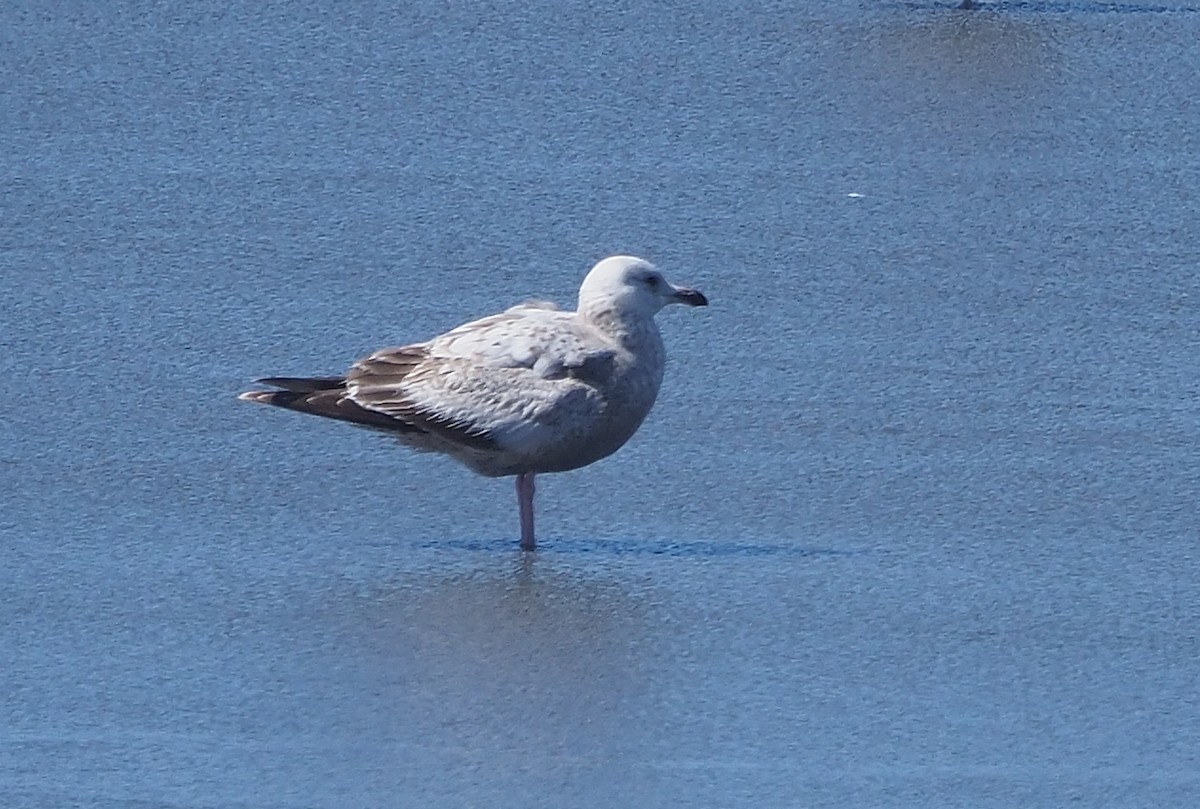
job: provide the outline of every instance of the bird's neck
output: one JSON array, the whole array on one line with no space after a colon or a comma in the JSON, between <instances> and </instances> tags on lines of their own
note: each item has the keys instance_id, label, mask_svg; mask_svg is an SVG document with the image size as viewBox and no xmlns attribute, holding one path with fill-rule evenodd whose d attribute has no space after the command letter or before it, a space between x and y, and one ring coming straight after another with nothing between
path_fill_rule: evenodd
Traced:
<instances>
[{"instance_id":1,"label":"bird's neck","mask_svg":"<svg viewBox=\"0 0 1200 809\"><path fill-rule=\"evenodd\" d=\"M626 349L635 352L647 350L661 345L661 336L654 318L643 313L623 311L615 307L601 307L591 308L581 313L592 326Z\"/></svg>"}]
</instances>

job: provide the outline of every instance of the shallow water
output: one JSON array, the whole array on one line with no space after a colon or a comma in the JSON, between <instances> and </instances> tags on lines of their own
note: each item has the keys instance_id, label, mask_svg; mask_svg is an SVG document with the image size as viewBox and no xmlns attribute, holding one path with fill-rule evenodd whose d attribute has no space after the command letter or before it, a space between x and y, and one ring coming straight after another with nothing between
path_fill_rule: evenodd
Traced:
<instances>
[{"instance_id":1,"label":"shallow water","mask_svg":"<svg viewBox=\"0 0 1200 809\"><path fill-rule=\"evenodd\" d=\"M0 434L0 802L9 807L678 806L1184 806L1200 796L1198 541L1200 405L1200 106L1200 14L1185 4L995 2L968 14L943 4L838 2L813 6L480 4L396 9L364 2L249 11L203 2L176 9L117 4L51 12L31 3L0 11L0 211L0 369L6 378ZM673 280L702 288L714 305L661 316L672 364L656 410L629 446L595 467L538 481L539 553L520 555L513 488L343 426L249 406L234 399L257 375L336 373L367 350L430 335L533 294L568 303L591 262L614 251L647 255Z\"/></svg>"}]
</instances>

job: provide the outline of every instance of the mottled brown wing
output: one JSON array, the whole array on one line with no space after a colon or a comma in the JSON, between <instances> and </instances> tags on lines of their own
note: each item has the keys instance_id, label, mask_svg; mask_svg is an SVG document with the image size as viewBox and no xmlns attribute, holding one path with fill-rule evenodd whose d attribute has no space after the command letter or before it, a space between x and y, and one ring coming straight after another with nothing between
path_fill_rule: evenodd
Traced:
<instances>
[{"instance_id":1,"label":"mottled brown wing","mask_svg":"<svg viewBox=\"0 0 1200 809\"><path fill-rule=\"evenodd\" d=\"M481 450L493 450L498 447L492 436L478 426L420 405L409 396L410 378L416 371L418 376L429 371L429 353L425 346L413 345L381 350L356 362L347 376L348 399L359 406L459 445Z\"/></svg>"}]
</instances>

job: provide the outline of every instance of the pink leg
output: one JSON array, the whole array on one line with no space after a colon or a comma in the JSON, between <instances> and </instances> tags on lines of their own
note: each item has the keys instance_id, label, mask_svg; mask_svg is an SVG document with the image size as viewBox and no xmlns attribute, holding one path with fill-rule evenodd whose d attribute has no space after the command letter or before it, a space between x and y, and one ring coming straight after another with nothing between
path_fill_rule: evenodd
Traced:
<instances>
[{"instance_id":1,"label":"pink leg","mask_svg":"<svg viewBox=\"0 0 1200 809\"><path fill-rule=\"evenodd\" d=\"M533 500L535 489L533 472L519 474L516 479L516 484L521 525L521 535L520 546L523 551L533 551L536 547L534 532Z\"/></svg>"}]
</instances>

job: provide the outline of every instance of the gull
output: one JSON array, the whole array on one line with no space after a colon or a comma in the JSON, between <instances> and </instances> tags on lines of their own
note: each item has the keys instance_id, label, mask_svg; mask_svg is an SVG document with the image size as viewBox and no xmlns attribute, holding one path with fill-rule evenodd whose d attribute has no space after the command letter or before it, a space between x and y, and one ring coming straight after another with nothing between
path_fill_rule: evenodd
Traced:
<instances>
[{"instance_id":1,"label":"gull","mask_svg":"<svg viewBox=\"0 0 1200 809\"><path fill-rule=\"evenodd\" d=\"M630 256L613 256L596 263L581 284L576 311L564 311L545 301L530 301L461 326L425 342L383 349L355 362L343 377L268 377L257 381L276 389L243 392L240 399L344 421L388 433L415 450L445 454L479 474L490 477L515 476L521 531L520 546L525 552L536 549L533 507L536 474L574 470L611 455L631 438L654 405L664 374L666 354L654 316L668 304L707 306L707 298L698 290L670 285L651 262Z\"/></svg>"}]
</instances>

